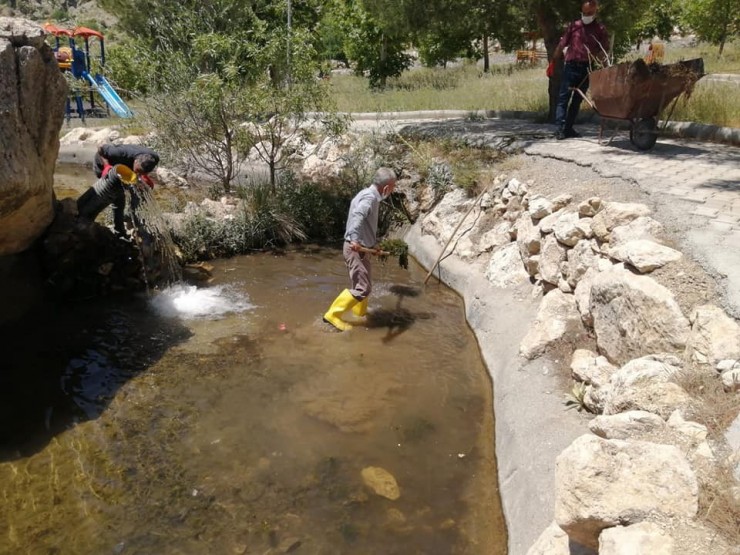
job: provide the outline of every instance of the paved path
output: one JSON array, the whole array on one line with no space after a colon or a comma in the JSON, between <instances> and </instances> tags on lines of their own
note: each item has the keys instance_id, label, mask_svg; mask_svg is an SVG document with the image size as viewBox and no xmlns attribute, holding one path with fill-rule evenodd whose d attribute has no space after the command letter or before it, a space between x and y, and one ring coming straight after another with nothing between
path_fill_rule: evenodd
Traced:
<instances>
[{"instance_id":1,"label":"paved path","mask_svg":"<svg viewBox=\"0 0 740 555\"><path fill-rule=\"evenodd\" d=\"M616 177L634 182L665 205L671 204L676 208L673 212L678 220L670 227L679 228L693 256L724 283L728 308L740 318L740 148L722 144L660 137L655 147L649 151L639 151L630 142L626 131L618 132L611 142L599 143L597 126L580 126L583 138L560 141L554 139L552 126L517 120L496 120L468 121L458 120L415 122L396 120L390 122L397 130L409 123L416 134L431 137L459 138L469 144L521 151L529 155L551 158L590 167L604 177ZM382 123L356 122L358 128L381 125L388 129L389 122Z\"/></svg>"}]
</instances>

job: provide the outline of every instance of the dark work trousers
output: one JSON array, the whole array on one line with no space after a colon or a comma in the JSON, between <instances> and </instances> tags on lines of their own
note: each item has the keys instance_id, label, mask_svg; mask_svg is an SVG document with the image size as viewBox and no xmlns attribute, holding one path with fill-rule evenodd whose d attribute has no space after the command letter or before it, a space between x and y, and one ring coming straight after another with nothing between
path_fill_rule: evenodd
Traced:
<instances>
[{"instance_id":1,"label":"dark work trousers","mask_svg":"<svg viewBox=\"0 0 740 555\"><path fill-rule=\"evenodd\" d=\"M370 253L356 252L350 248L350 242L345 241L343 248L343 254L349 273L351 284L350 292L356 300L361 301L368 297L371 292L371 270Z\"/></svg>"},{"instance_id":2,"label":"dark work trousers","mask_svg":"<svg viewBox=\"0 0 740 555\"><path fill-rule=\"evenodd\" d=\"M581 95L571 89L578 87L584 94L587 92L589 84L588 78L589 70L589 66L588 62L566 62L564 66L556 110L556 124L559 130L563 131L572 129L582 101Z\"/></svg>"},{"instance_id":3,"label":"dark work trousers","mask_svg":"<svg viewBox=\"0 0 740 555\"><path fill-rule=\"evenodd\" d=\"M126 197L124 186L114 171L109 171L106 176L100 179L82 195L78 198L77 203L79 217L92 222L107 206L112 205L113 211L114 229L119 235L126 236L126 229L124 223L124 216ZM131 189L131 210L134 214L139 204L139 197L134 188ZM138 223L134 217L134 224Z\"/></svg>"}]
</instances>

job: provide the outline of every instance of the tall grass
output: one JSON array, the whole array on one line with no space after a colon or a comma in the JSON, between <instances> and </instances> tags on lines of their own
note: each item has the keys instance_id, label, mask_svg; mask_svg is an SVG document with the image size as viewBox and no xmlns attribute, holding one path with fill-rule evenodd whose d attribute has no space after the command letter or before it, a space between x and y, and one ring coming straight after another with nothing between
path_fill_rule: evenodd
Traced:
<instances>
[{"instance_id":1,"label":"tall grass","mask_svg":"<svg viewBox=\"0 0 740 555\"><path fill-rule=\"evenodd\" d=\"M696 58L703 58L706 73L740 73L740 38L726 44L722 56L719 56L719 50L717 46L704 43L700 43L695 46L682 46L668 42L666 45L664 63L671 63L682 60L686 60Z\"/></svg>"},{"instance_id":2,"label":"tall grass","mask_svg":"<svg viewBox=\"0 0 740 555\"><path fill-rule=\"evenodd\" d=\"M530 67L507 65L493 65L491 74L484 73L474 65L451 68L421 68L406 72L399 78L390 80L386 90L378 92L369 90L367 79L345 75L331 77L331 92L339 111L352 113L432 110L519 110L543 113L547 111L547 80L543 66ZM740 127L740 86L735 82L720 83L702 79L688 102L680 101L671 119L735 127ZM723 56L718 56L718 47L706 44L690 47L667 43L665 63L700 57L704 57L706 73L740 73L740 40L726 45ZM633 59L641 55L633 51L626 59Z\"/></svg>"},{"instance_id":3,"label":"tall grass","mask_svg":"<svg viewBox=\"0 0 740 555\"><path fill-rule=\"evenodd\" d=\"M671 117L672 121L683 121L700 122L729 127L740 127L740 83L709 81L699 80L691 96L687 99L683 98L679 100Z\"/></svg>"},{"instance_id":4,"label":"tall grass","mask_svg":"<svg viewBox=\"0 0 740 555\"><path fill-rule=\"evenodd\" d=\"M354 76L333 76L331 82L331 92L339 111L352 113L370 112L432 110L520 110L541 112L547 110L547 80L543 67L518 69L507 65L494 74L485 74L473 65L459 68L443 69L419 69L404 73L401 77L390 81L387 89L379 92L369 91L367 79Z\"/></svg>"}]
</instances>

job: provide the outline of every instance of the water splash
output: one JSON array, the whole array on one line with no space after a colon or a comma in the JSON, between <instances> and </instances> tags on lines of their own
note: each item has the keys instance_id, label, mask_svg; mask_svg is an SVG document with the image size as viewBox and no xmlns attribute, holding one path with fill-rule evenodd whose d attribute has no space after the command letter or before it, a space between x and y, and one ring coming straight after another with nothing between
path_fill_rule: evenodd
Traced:
<instances>
[{"instance_id":1,"label":"water splash","mask_svg":"<svg viewBox=\"0 0 740 555\"><path fill-rule=\"evenodd\" d=\"M215 319L231 313L239 313L255 308L245 294L225 285L203 288L182 284L175 284L157 293L150 301L155 310L161 315L167 317L179 316L188 319L202 318L207 319Z\"/></svg>"},{"instance_id":2,"label":"water splash","mask_svg":"<svg viewBox=\"0 0 740 555\"><path fill-rule=\"evenodd\" d=\"M137 242L143 259L144 272L148 290L150 283L163 282L169 284L178 282L182 277L182 272L177 254L177 250L162 211L148 186L141 186L134 192L127 187L125 191L127 198L126 206L128 214L134 224Z\"/></svg>"}]
</instances>

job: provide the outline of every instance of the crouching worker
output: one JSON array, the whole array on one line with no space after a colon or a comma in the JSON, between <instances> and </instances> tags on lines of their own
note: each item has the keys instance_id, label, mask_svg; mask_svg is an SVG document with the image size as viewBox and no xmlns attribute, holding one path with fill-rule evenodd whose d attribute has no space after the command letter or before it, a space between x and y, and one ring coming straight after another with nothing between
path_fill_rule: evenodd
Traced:
<instances>
[{"instance_id":1,"label":"crouching worker","mask_svg":"<svg viewBox=\"0 0 740 555\"><path fill-rule=\"evenodd\" d=\"M388 168L379 168L375 174L371 185L358 193L351 201L344 238L343 254L349 273L351 288L343 290L323 317L324 321L344 332L353 326L340 318L344 313L350 310L357 316L364 317L367 312L368 298L371 291L371 254L362 249L374 249L377 243L377 232L379 208L380 202L393 192L396 182L395 172Z\"/></svg>"},{"instance_id":2,"label":"crouching worker","mask_svg":"<svg viewBox=\"0 0 740 555\"><path fill-rule=\"evenodd\" d=\"M103 144L98 149L93 160L93 168L97 178L105 177L110 168L118 164L122 164L133 170L143 182L153 188L154 183L149 174L155 169L159 162L159 155L153 149L138 145L123 145Z\"/></svg>"},{"instance_id":3,"label":"crouching worker","mask_svg":"<svg viewBox=\"0 0 740 555\"><path fill-rule=\"evenodd\" d=\"M123 237L127 237L124 221L124 214L126 199L124 186L135 186L138 182L138 175L128 167L122 164L117 164L105 172L105 176L101 178L77 199L78 218L91 222L109 205L113 205L113 216L115 233ZM138 199L137 194L132 193L132 212L135 207L133 199Z\"/></svg>"}]
</instances>

